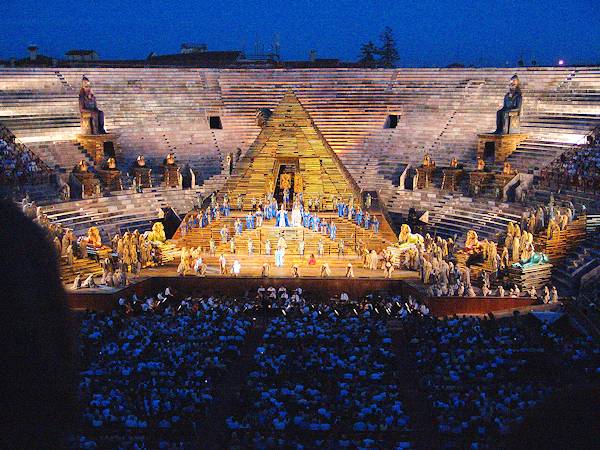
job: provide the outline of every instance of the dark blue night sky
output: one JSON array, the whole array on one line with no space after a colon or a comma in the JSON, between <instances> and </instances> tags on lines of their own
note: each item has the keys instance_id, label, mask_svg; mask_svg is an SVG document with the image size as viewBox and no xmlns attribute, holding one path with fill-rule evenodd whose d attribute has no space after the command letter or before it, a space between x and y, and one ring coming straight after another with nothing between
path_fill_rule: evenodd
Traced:
<instances>
[{"instance_id":1,"label":"dark blue night sky","mask_svg":"<svg viewBox=\"0 0 600 450\"><path fill-rule=\"evenodd\" d=\"M240 49L253 54L257 40L268 50L278 33L283 59L307 59L310 49L316 49L319 58L335 57L348 61L356 61L361 44L371 39L378 43L379 35L386 24L393 28L397 40L401 66L444 66L455 61L477 65L514 66L522 54L527 62L534 58L542 65L553 65L561 57L569 64L584 63L600 63L600 0L490 1L431 0L409 1L305 1L217 1L124 1L120 0L56 1L5 0L0 8L3 17L0 44L0 58L25 57L28 44L37 44L42 54L61 58L69 48L94 48L102 59L144 58L153 51L159 54L177 53L182 42L206 43L211 51Z\"/></svg>"}]
</instances>

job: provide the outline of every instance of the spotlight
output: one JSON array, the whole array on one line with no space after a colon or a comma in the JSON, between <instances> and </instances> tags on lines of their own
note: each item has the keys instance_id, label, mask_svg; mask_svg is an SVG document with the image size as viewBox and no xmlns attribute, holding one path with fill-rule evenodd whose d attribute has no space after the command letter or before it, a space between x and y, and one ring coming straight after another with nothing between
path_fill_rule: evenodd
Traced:
<instances>
[{"instance_id":1,"label":"spotlight","mask_svg":"<svg viewBox=\"0 0 600 450\"><path fill-rule=\"evenodd\" d=\"M564 65L564 61L563 59L559 59L558 64L559 66L563 66Z\"/></svg>"}]
</instances>

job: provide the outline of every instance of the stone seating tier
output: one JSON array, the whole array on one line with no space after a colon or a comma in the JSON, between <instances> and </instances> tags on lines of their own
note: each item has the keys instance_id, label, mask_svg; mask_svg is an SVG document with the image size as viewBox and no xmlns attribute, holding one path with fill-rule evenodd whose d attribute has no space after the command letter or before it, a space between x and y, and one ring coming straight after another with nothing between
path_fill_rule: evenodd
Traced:
<instances>
[{"instance_id":1,"label":"stone seating tier","mask_svg":"<svg viewBox=\"0 0 600 450\"><path fill-rule=\"evenodd\" d=\"M587 118L582 114L578 127L585 128L591 119L598 92L598 70L594 68L484 69L426 69L370 70L348 69L299 70L251 70L99 68L84 72L93 80L99 101L107 116L107 128L121 133L126 159L142 148L149 158L160 158L169 150L194 162L194 155L212 154L211 169L201 162L196 167L215 175L215 163L221 167L225 155L239 147L246 150L258 133L254 117L257 107L274 107L288 87L293 87L334 150L357 179L366 166L377 166L364 157L365 151L378 159L388 158L379 168L397 167L402 163L417 162L427 150L441 166L446 165L454 152L463 161L474 161L476 143L472 133L492 128L493 113L504 91L507 78L516 71L523 81L527 109L522 121L522 129L532 136L525 143L531 148L537 141L560 142L565 130L556 127L569 119L559 116L567 108L577 108L580 114L590 110L591 116ZM84 70L5 69L0 74L4 97L0 101L0 114L12 120L20 134L40 142L53 142L77 134L79 118L75 102L76 88ZM207 115L221 116L224 130L208 129ZM396 129L383 128L388 113L396 113L401 117ZM515 152L512 161L514 167L520 168L519 159L525 153ZM545 116L555 114L550 123L539 119L541 110ZM59 101L50 107L53 98Z\"/></svg>"}]
</instances>

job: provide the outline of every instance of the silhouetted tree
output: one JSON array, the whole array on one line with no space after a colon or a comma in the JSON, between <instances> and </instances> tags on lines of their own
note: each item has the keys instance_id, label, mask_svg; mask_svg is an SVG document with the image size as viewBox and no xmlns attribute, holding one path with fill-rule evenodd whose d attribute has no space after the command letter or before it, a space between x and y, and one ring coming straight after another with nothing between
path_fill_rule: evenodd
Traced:
<instances>
[{"instance_id":1,"label":"silhouetted tree","mask_svg":"<svg viewBox=\"0 0 600 450\"><path fill-rule=\"evenodd\" d=\"M381 57L379 61L380 66L387 68L394 68L399 60L399 55L397 50L395 41L391 27L386 27L381 35L381 40L382 44L379 53Z\"/></svg>"},{"instance_id":2,"label":"silhouetted tree","mask_svg":"<svg viewBox=\"0 0 600 450\"><path fill-rule=\"evenodd\" d=\"M358 62L364 67L377 67L377 61L375 57L379 52L379 50L371 40L361 46L360 53L361 57Z\"/></svg>"}]
</instances>

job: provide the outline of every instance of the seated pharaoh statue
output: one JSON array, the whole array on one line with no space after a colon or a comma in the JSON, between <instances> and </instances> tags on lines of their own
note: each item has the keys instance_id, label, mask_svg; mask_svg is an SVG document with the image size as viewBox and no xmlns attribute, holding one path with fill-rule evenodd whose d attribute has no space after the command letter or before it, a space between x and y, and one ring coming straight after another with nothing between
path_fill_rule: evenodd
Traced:
<instances>
[{"instance_id":1,"label":"seated pharaoh statue","mask_svg":"<svg viewBox=\"0 0 600 450\"><path fill-rule=\"evenodd\" d=\"M79 94L79 107L81 118L81 133L85 135L91 135L106 134L104 127L104 112L98 109L95 96L92 90L90 81L85 75L82 79L81 88Z\"/></svg>"},{"instance_id":2,"label":"seated pharaoh statue","mask_svg":"<svg viewBox=\"0 0 600 450\"><path fill-rule=\"evenodd\" d=\"M497 111L496 124L496 129L493 134L505 134L518 133L520 126L520 116L522 104L522 95L520 85L520 81L517 75L515 75L510 79L509 90L503 99L503 107Z\"/></svg>"},{"instance_id":3,"label":"seated pharaoh statue","mask_svg":"<svg viewBox=\"0 0 600 450\"><path fill-rule=\"evenodd\" d=\"M146 236L149 241L160 242L165 242L166 238L163 224L160 222L155 222L152 227L151 231L147 232Z\"/></svg>"}]
</instances>

